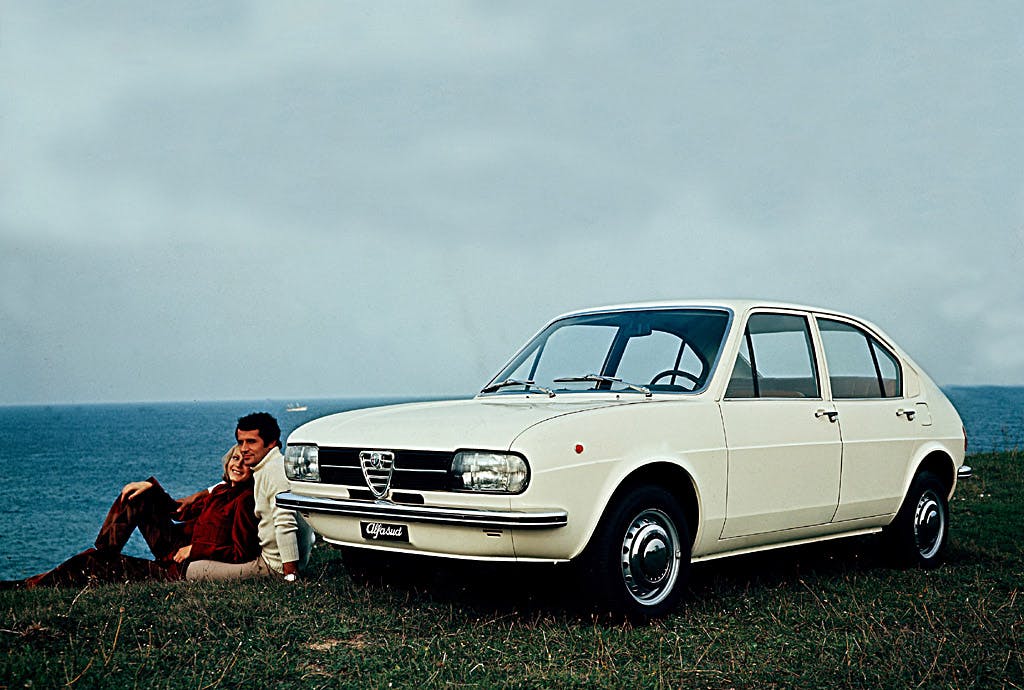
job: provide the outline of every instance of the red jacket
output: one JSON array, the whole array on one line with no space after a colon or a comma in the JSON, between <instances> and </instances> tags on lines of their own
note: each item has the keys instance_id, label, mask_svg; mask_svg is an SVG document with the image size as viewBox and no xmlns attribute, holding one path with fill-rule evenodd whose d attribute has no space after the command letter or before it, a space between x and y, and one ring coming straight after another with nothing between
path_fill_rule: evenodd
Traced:
<instances>
[{"instance_id":1,"label":"red jacket","mask_svg":"<svg viewBox=\"0 0 1024 690\"><path fill-rule=\"evenodd\" d=\"M218 484L210 494L197 500L190 508L199 513L192 525L190 560L213 560L230 563L242 563L254 560L260 553L252 481L233 486L227 483Z\"/></svg>"}]
</instances>

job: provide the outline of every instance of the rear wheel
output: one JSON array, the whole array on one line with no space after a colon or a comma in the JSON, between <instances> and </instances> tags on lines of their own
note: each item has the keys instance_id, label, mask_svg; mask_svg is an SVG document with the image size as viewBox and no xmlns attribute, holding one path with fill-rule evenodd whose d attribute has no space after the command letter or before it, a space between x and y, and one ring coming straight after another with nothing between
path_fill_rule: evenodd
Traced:
<instances>
[{"instance_id":1,"label":"rear wheel","mask_svg":"<svg viewBox=\"0 0 1024 690\"><path fill-rule=\"evenodd\" d=\"M914 478L900 511L886 531L893 554L899 564L932 568L940 564L949 535L949 512L946 487L935 474L924 470Z\"/></svg>"},{"instance_id":2,"label":"rear wheel","mask_svg":"<svg viewBox=\"0 0 1024 690\"><path fill-rule=\"evenodd\" d=\"M664 615L673 609L678 602L688 575L691 545L689 529L682 511L674 496L660 487L647 485L632 489L613 505L603 518L583 559L590 586L596 587L601 604L614 613L636 618L650 618Z\"/></svg>"}]
</instances>

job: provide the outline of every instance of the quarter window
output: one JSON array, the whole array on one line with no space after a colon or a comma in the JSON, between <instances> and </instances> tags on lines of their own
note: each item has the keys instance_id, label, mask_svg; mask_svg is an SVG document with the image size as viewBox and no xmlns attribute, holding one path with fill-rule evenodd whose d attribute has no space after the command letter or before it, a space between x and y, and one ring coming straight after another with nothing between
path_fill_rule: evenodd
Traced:
<instances>
[{"instance_id":1,"label":"quarter window","mask_svg":"<svg viewBox=\"0 0 1024 690\"><path fill-rule=\"evenodd\" d=\"M726 394L727 398L820 398L818 378L807 319L801 316L782 314L755 314L749 318L741 347Z\"/></svg>"},{"instance_id":2,"label":"quarter window","mask_svg":"<svg viewBox=\"0 0 1024 690\"><path fill-rule=\"evenodd\" d=\"M829 378L833 399L844 399L898 397L902 395L900 369L897 358L879 343L877 339L852 324L819 317L818 322L829 372Z\"/></svg>"}]
</instances>

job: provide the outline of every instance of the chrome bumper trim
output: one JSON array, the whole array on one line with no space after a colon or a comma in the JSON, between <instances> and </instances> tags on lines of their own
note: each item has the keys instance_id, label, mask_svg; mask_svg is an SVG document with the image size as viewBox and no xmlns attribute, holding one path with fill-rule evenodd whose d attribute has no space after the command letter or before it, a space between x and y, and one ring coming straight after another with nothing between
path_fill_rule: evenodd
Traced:
<instances>
[{"instance_id":1,"label":"chrome bumper trim","mask_svg":"<svg viewBox=\"0 0 1024 690\"><path fill-rule=\"evenodd\" d=\"M963 465L958 469L957 476L958 480L967 479L973 477L973 469L969 466Z\"/></svg>"},{"instance_id":2,"label":"chrome bumper trim","mask_svg":"<svg viewBox=\"0 0 1024 690\"><path fill-rule=\"evenodd\" d=\"M392 520L406 522L419 522L488 528L542 529L567 526L567 511L550 511L532 512L445 508L399 504L382 500L374 501L301 496L290 492L284 492L277 495L277 506L305 513L312 513L347 516L372 520Z\"/></svg>"}]
</instances>

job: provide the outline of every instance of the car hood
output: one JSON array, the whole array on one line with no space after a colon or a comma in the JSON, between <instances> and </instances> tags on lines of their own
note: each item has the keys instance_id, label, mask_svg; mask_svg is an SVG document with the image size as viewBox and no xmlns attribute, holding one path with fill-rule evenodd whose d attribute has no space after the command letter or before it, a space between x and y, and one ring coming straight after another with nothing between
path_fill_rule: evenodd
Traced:
<instances>
[{"instance_id":1,"label":"car hood","mask_svg":"<svg viewBox=\"0 0 1024 690\"><path fill-rule=\"evenodd\" d=\"M533 397L513 399L496 399L492 398L403 404L349 411L324 417L304 424L288 435L288 444L315 444L328 447L393 448L451 451L464 448L497 450L510 447L516 437L530 427L553 418L588 410L633 403L637 401L600 399L542 402Z\"/></svg>"}]
</instances>

